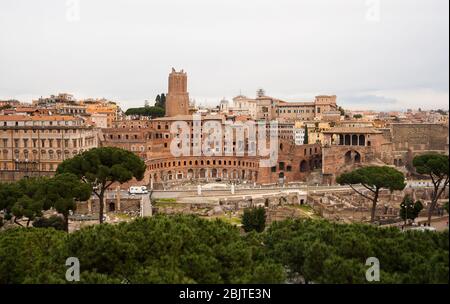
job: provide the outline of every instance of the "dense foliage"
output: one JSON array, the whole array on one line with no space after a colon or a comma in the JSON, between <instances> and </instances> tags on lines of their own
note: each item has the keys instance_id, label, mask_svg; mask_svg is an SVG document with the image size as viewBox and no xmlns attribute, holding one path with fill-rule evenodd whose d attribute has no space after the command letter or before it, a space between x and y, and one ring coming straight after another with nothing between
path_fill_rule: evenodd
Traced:
<instances>
[{"instance_id":1,"label":"dense foliage","mask_svg":"<svg viewBox=\"0 0 450 304\"><path fill-rule=\"evenodd\" d=\"M255 208L245 208L242 217L242 226L244 230L244 231L248 232L253 231L260 232L264 231L265 227L266 219L266 215L265 208L263 207L259 207Z\"/></svg>"},{"instance_id":2,"label":"dense foliage","mask_svg":"<svg viewBox=\"0 0 450 304\"><path fill-rule=\"evenodd\" d=\"M146 168L144 161L132 152L122 149L114 147L102 147L100 148L94 148L84 152L62 162L58 167L56 172L58 177L67 174L72 174L91 188L94 194L99 198L99 202L103 202L105 192L114 182L123 183L135 178L142 181ZM103 204L99 204L99 222L103 223Z\"/></svg>"},{"instance_id":3,"label":"dense foliage","mask_svg":"<svg viewBox=\"0 0 450 304\"><path fill-rule=\"evenodd\" d=\"M69 234L54 229L18 228L0 232L0 283L67 283L65 276L66 270L65 261L67 257L77 257L80 262L81 274L79 283L264 283L299 282L303 281L319 283L368 283L365 278L365 262L368 257L376 257L380 260L381 274L381 283L448 283L448 232L402 232L396 228L382 228L359 224L339 224L315 220L288 220L274 223L262 233L251 232L243 235L237 228L219 220L209 221L193 216L176 215L139 219L128 223L97 225Z\"/></svg>"},{"instance_id":4,"label":"dense foliage","mask_svg":"<svg viewBox=\"0 0 450 304\"><path fill-rule=\"evenodd\" d=\"M362 224L341 224L315 220L288 220L274 223L265 231L264 242L269 256L287 266L289 270L288 277L296 282L301 276L307 281L312 281L318 283L366 283L365 272L368 267L364 265L368 257L375 257L379 259L381 272L380 283L448 283L449 267L449 239L448 230L440 233L434 232L408 231L402 232L397 228L379 227Z\"/></svg>"},{"instance_id":5,"label":"dense foliage","mask_svg":"<svg viewBox=\"0 0 450 304\"><path fill-rule=\"evenodd\" d=\"M431 217L434 211L437 204L438 200L442 195L445 191L449 184L449 159L447 155L443 155L435 153L430 153L417 156L413 159L413 165L418 173L426 176L432 180L433 186L433 190L431 199L431 203L428 209L428 224L432 223L431 222Z\"/></svg>"},{"instance_id":6,"label":"dense foliage","mask_svg":"<svg viewBox=\"0 0 450 304\"><path fill-rule=\"evenodd\" d=\"M66 230L65 220L61 217L56 215L53 215L49 217L48 218L44 217L39 218L34 221L33 222L32 226L38 228L50 228L50 227L54 228L58 230Z\"/></svg>"},{"instance_id":7,"label":"dense foliage","mask_svg":"<svg viewBox=\"0 0 450 304\"><path fill-rule=\"evenodd\" d=\"M309 133L307 125L305 123L304 132L304 140L303 144L308 144L309 142Z\"/></svg>"},{"instance_id":8,"label":"dense foliage","mask_svg":"<svg viewBox=\"0 0 450 304\"><path fill-rule=\"evenodd\" d=\"M163 109L165 109L166 99L166 97L164 93L163 93L160 95L158 94L155 99L155 107L159 107Z\"/></svg>"},{"instance_id":9,"label":"dense foliage","mask_svg":"<svg viewBox=\"0 0 450 304\"><path fill-rule=\"evenodd\" d=\"M14 217L15 224L22 225L18 220L23 218L27 219L26 227L33 221L42 216L43 211L53 208L64 217L64 224L65 230L68 230L68 216L70 210L74 211L76 207L75 201L87 200L91 194L91 188L79 180L77 176L69 173L64 173L51 178L45 177L29 178L25 178L13 183L0 183L0 210L4 211L6 220Z\"/></svg>"},{"instance_id":10,"label":"dense foliage","mask_svg":"<svg viewBox=\"0 0 450 304\"><path fill-rule=\"evenodd\" d=\"M423 205L421 201L419 200L414 203L412 199L409 195L406 195L400 204L400 217L406 222L408 219L414 221L419 215L422 209L423 209Z\"/></svg>"},{"instance_id":11,"label":"dense foliage","mask_svg":"<svg viewBox=\"0 0 450 304\"><path fill-rule=\"evenodd\" d=\"M165 109L160 107L154 106L147 106L149 107L130 108L126 110L125 114L128 115L144 116L148 116L153 118L158 117L163 117L165 114Z\"/></svg>"},{"instance_id":12,"label":"dense foliage","mask_svg":"<svg viewBox=\"0 0 450 304\"><path fill-rule=\"evenodd\" d=\"M0 283L47 282L63 282L65 277L65 258L70 257L79 257L81 272L81 283L119 283L124 281L132 283L242 283L283 282L285 278L282 266L264 257L261 243L249 245L236 228L222 221L209 221L190 216L158 216L153 218L139 219L132 222L115 225L95 225L70 234L64 234L52 229L12 229L0 233Z\"/></svg>"},{"instance_id":13,"label":"dense foliage","mask_svg":"<svg viewBox=\"0 0 450 304\"><path fill-rule=\"evenodd\" d=\"M386 166L368 166L360 168L342 174L336 178L336 182L342 185L348 185L357 193L368 200L372 201L371 216L371 222L374 222L375 218L375 213L380 191L382 189L389 189L390 191L399 190L403 190L406 185L404 181L405 179L403 173L393 168ZM368 190L370 194L364 193L354 187L355 184L359 184Z\"/></svg>"},{"instance_id":14,"label":"dense foliage","mask_svg":"<svg viewBox=\"0 0 450 304\"><path fill-rule=\"evenodd\" d=\"M162 117L165 115L165 103L166 98L164 92L160 95L158 94L155 99L155 103L154 106L149 106L148 101L145 102L145 106L144 107L132 108L127 109L125 113L126 115L139 116L145 116L153 118Z\"/></svg>"}]
</instances>

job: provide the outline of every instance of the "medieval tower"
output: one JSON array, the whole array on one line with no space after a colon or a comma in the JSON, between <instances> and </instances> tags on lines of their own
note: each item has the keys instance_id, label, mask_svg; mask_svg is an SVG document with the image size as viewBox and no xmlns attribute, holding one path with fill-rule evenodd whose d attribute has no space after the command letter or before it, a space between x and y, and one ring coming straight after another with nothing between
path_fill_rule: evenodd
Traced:
<instances>
[{"instance_id":1,"label":"medieval tower","mask_svg":"<svg viewBox=\"0 0 450 304\"><path fill-rule=\"evenodd\" d=\"M168 117L179 115L189 115L189 95L187 91L187 74L182 69L180 72L176 72L174 68L172 68L172 71L169 75L168 93L166 98L165 111Z\"/></svg>"}]
</instances>

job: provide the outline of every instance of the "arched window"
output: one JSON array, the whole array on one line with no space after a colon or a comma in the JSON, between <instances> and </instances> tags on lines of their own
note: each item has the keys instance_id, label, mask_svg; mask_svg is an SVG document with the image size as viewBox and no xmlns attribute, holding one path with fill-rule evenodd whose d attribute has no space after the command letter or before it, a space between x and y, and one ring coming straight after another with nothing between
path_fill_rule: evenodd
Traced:
<instances>
[{"instance_id":1,"label":"arched window","mask_svg":"<svg viewBox=\"0 0 450 304\"><path fill-rule=\"evenodd\" d=\"M365 146L365 136L363 135L359 135L359 145L361 146Z\"/></svg>"},{"instance_id":2,"label":"arched window","mask_svg":"<svg viewBox=\"0 0 450 304\"><path fill-rule=\"evenodd\" d=\"M307 172L308 170L308 165L306 161L304 160L303 159L300 163L300 172Z\"/></svg>"},{"instance_id":3,"label":"arched window","mask_svg":"<svg viewBox=\"0 0 450 304\"><path fill-rule=\"evenodd\" d=\"M346 134L344 138L345 145L351 145L350 139L351 141L351 139L349 134Z\"/></svg>"}]
</instances>

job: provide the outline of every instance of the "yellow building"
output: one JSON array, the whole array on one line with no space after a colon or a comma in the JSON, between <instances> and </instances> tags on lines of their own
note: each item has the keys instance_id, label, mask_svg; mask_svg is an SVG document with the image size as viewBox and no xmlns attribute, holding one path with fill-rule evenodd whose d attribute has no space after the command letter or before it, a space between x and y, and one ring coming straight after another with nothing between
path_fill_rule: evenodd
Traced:
<instances>
[{"instance_id":1,"label":"yellow building","mask_svg":"<svg viewBox=\"0 0 450 304\"><path fill-rule=\"evenodd\" d=\"M64 115L35 115L31 116L21 115L0 115L0 181L13 181L27 176L52 175L61 162L76 155L92 148L98 147L98 130L90 126L85 125L82 118Z\"/></svg>"},{"instance_id":2,"label":"yellow building","mask_svg":"<svg viewBox=\"0 0 450 304\"><path fill-rule=\"evenodd\" d=\"M90 101L81 102L86 105L86 112L89 114L105 114L107 118L107 127L110 128L113 126L113 122L117 120L118 116L119 106L113 102L97 101L92 102Z\"/></svg>"},{"instance_id":3,"label":"yellow building","mask_svg":"<svg viewBox=\"0 0 450 304\"><path fill-rule=\"evenodd\" d=\"M324 138L323 133L323 131L325 131L331 129L331 123L329 122L306 121L305 121L296 121L295 124L295 128L303 128L307 127L307 136L308 142L304 144L308 144L323 143Z\"/></svg>"}]
</instances>

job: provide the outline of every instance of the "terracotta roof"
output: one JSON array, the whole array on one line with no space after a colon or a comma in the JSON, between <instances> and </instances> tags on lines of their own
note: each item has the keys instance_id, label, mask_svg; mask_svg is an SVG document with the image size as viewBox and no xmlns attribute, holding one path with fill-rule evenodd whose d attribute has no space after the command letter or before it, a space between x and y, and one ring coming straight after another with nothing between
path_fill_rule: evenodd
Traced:
<instances>
[{"instance_id":1,"label":"terracotta roof","mask_svg":"<svg viewBox=\"0 0 450 304\"><path fill-rule=\"evenodd\" d=\"M66 121L77 120L76 118L72 116L54 115L37 115L33 116L19 115L0 115L0 121L59 121Z\"/></svg>"},{"instance_id":2,"label":"terracotta roof","mask_svg":"<svg viewBox=\"0 0 450 304\"><path fill-rule=\"evenodd\" d=\"M284 102L277 105L280 107L289 107L306 106L313 106L316 104L313 102Z\"/></svg>"},{"instance_id":3,"label":"terracotta roof","mask_svg":"<svg viewBox=\"0 0 450 304\"><path fill-rule=\"evenodd\" d=\"M163 117L152 119L155 121L178 121L176 120L185 121L189 121L193 120L193 115L177 115L175 116L167 117ZM221 120L225 117L224 116L220 114L218 115L200 115L202 121L203 120Z\"/></svg>"},{"instance_id":4,"label":"terracotta roof","mask_svg":"<svg viewBox=\"0 0 450 304\"><path fill-rule=\"evenodd\" d=\"M31 107L16 107L16 112L33 112L37 111L37 108Z\"/></svg>"},{"instance_id":5,"label":"terracotta roof","mask_svg":"<svg viewBox=\"0 0 450 304\"><path fill-rule=\"evenodd\" d=\"M338 133L347 133L351 134L356 133L382 134L383 133L379 131L372 128L358 127L337 127L330 129L322 132L325 133L329 133L327 134L333 133L331 134Z\"/></svg>"}]
</instances>

